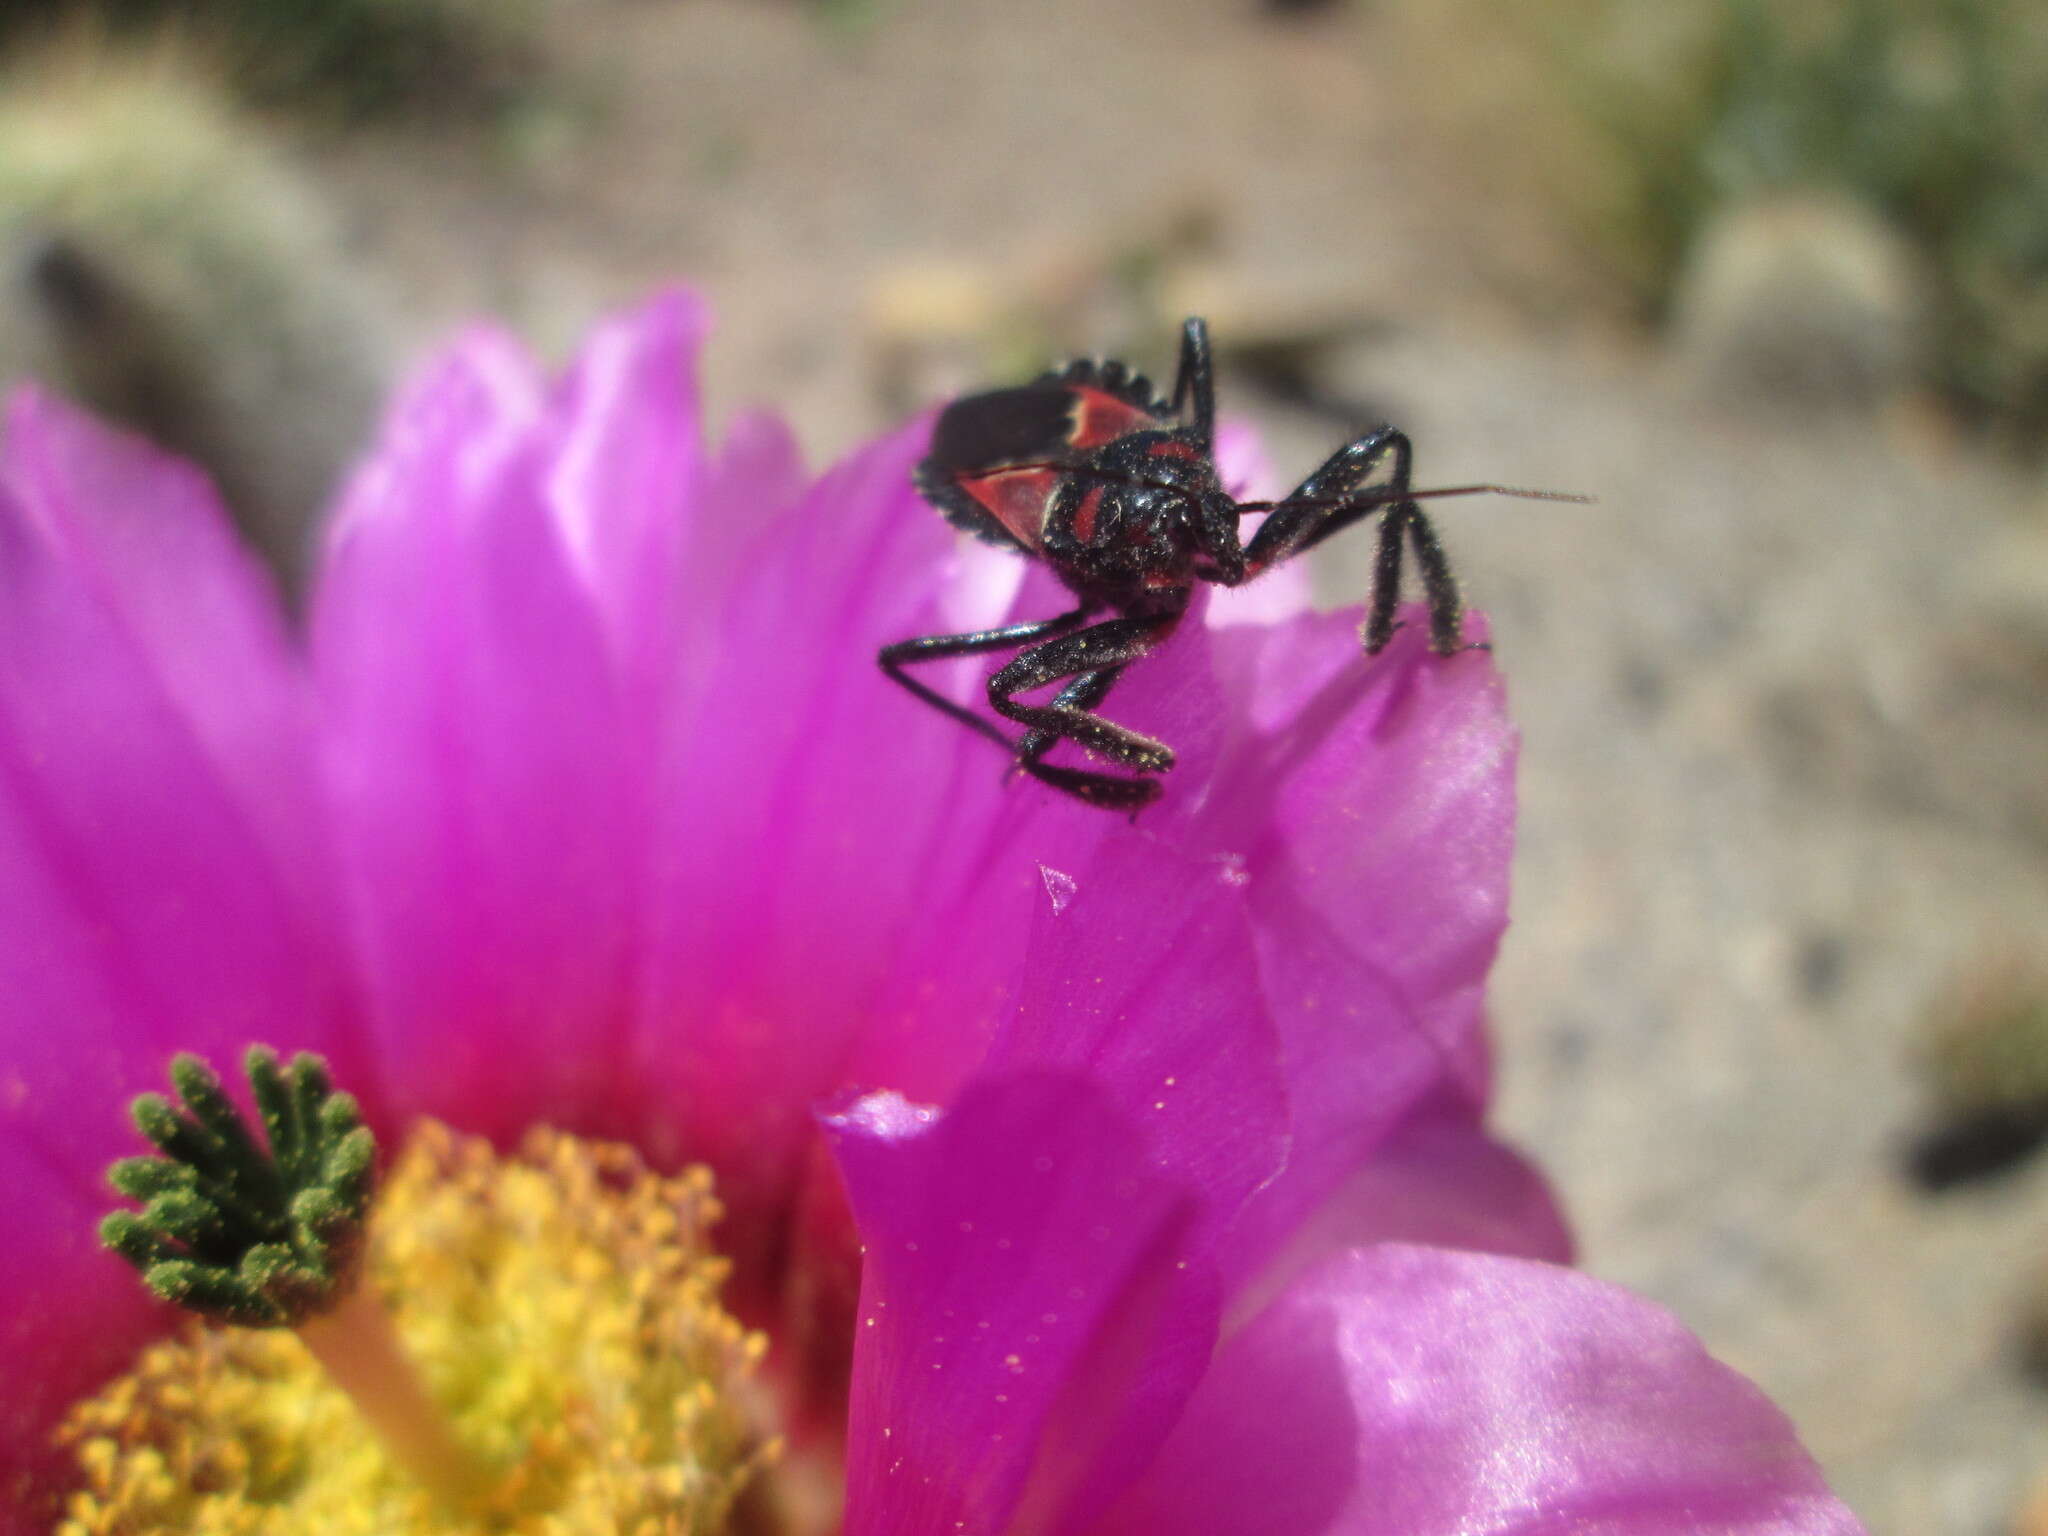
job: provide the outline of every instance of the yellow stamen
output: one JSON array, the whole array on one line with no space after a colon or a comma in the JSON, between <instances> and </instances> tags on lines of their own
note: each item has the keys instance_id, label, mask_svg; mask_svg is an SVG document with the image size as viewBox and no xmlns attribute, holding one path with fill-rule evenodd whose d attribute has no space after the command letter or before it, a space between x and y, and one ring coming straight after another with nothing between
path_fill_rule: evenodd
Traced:
<instances>
[{"instance_id":1,"label":"yellow stamen","mask_svg":"<svg viewBox=\"0 0 2048 1536\"><path fill-rule=\"evenodd\" d=\"M428 1395L398 1341L389 1318L370 1286L357 1285L334 1307L303 1322L295 1333L335 1385L343 1390L401 1467L454 1511L464 1510L491 1490L491 1472L458 1442L447 1420Z\"/></svg>"},{"instance_id":2,"label":"yellow stamen","mask_svg":"<svg viewBox=\"0 0 2048 1536\"><path fill-rule=\"evenodd\" d=\"M758 1429L758 1394L748 1379L766 1346L719 1307L726 1263L708 1252L704 1234L720 1213L703 1169L657 1179L631 1150L537 1131L513 1161L431 1123L416 1130L377 1202L363 1282L380 1295L441 1423L493 1470L497 1483L463 1513L395 1461L309 1349L346 1371L370 1361L380 1391L394 1378L346 1307L304 1332L194 1327L145 1351L136 1368L72 1410L61 1433L80 1470L61 1536L189 1532L197 1536L409 1536L484 1530L547 1536L624 1532L682 1536L726 1529L736 1501L780 1449ZM465 1492L462 1454L418 1424L405 1440L430 1476Z\"/></svg>"}]
</instances>

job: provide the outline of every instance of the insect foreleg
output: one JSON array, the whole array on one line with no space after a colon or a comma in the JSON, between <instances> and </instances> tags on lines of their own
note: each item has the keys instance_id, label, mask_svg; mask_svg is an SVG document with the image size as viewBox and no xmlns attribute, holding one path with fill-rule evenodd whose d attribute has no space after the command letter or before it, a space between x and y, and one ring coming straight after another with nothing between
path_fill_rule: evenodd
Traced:
<instances>
[{"instance_id":1,"label":"insect foreleg","mask_svg":"<svg viewBox=\"0 0 2048 1536\"><path fill-rule=\"evenodd\" d=\"M1085 604L1054 618L973 632L912 638L883 647L876 658L885 673L921 700L1000 745L1007 754L1015 750L1007 734L988 720L933 689L904 671L905 664L1013 648L1057 636L1080 625L1093 610Z\"/></svg>"}]
</instances>

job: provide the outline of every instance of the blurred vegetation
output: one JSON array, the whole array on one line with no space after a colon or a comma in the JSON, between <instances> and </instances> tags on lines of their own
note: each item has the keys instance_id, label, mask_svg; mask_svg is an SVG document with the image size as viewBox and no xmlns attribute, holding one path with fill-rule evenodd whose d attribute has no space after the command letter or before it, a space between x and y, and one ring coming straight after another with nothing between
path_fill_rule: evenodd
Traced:
<instances>
[{"instance_id":1,"label":"blurred vegetation","mask_svg":"<svg viewBox=\"0 0 2048 1536\"><path fill-rule=\"evenodd\" d=\"M893 0L809 0L810 13L817 23L830 32L848 38L863 37L881 24L893 4Z\"/></svg>"},{"instance_id":2,"label":"blurred vegetation","mask_svg":"<svg viewBox=\"0 0 2048 1536\"><path fill-rule=\"evenodd\" d=\"M256 122L229 109L205 70L157 47L144 56L41 55L0 78L0 386L34 377L206 467L249 537L289 582L301 569L309 523L366 430L384 383L392 329L383 299L351 256L328 204Z\"/></svg>"},{"instance_id":3,"label":"blurred vegetation","mask_svg":"<svg viewBox=\"0 0 2048 1536\"><path fill-rule=\"evenodd\" d=\"M1931 1100L1939 1114L1957 1118L1992 1111L2019 1113L2048 1109L2048 978L2011 959L1986 961L1931 1009L1920 1062Z\"/></svg>"},{"instance_id":4,"label":"blurred vegetation","mask_svg":"<svg viewBox=\"0 0 2048 1536\"><path fill-rule=\"evenodd\" d=\"M2029 432L2048 422L2048 27L2041 7L2009 0L1853 0L1825 7L1760 0L1723 0L1685 95L1649 95L1594 77L1581 80L1582 100L1622 149L1631 174L1624 234L1643 246L1635 258L1653 302L1661 299L1703 224L1720 207L1767 191L1800 188L1846 189L1890 220L1925 253L1935 286L1938 385L1979 417L2002 417Z\"/></svg>"},{"instance_id":5,"label":"blurred vegetation","mask_svg":"<svg viewBox=\"0 0 2048 1536\"><path fill-rule=\"evenodd\" d=\"M1513 119L1517 145L1549 192L1567 196L1640 312L1661 319L1700 233L1724 210L1782 192L1812 192L1856 198L1909 239L1927 265L1935 308L1934 384L1973 419L1999 424L2035 446L2048 415L2048 9L2036 0L1675 0L1650 8L1623 0L1450 0L1449 5L1408 4L1401 19L1435 40L1434 76L1457 68L1460 96L1497 98L1466 113L1496 131ZM1460 36L1478 68L1459 70Z\"/></svg>"},{"instance_id":6,"label":"blurred vegetation","mask_svg":"<svg viewBox=\"0 0 2048 1536\"><path fill-rule=\"evenodd\" d=\"M1915 1150L1915 1171L1924 1185L1935 1190L2002 1172L2036 1151L2048 1137L2048 977L2034 961L2001 954L1980 961L1927 1008L1917 1063L1932 1116L1932 1129Z\"/></svg>"},{"instance_id":7,"label":"blurred vegetation","mask_svg":"<svg viewBox=\"0 0 2048 1536\"><path fill-rule=\"evenodd\" d=\"M537 0L56 0L40 6L0 0L0 45L13 49L41 44L50 33L93 33L121 42L165 37L216 57L222 74L252 104L326 112L348 120L407 111L485 110L514 99L538 68Z\"/></svg>"}]
</instances>

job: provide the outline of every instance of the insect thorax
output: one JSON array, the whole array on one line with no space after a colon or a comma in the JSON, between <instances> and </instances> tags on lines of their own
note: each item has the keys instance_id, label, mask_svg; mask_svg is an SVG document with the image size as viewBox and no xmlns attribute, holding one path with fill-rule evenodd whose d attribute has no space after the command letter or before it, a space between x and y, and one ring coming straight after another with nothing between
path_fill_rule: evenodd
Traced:
<instances>
[{"instance_id":1,"label":"insect thorax","mask_svg":"<svg viewBox=\"0 0 2048 1536\"><path fill-rule=\"evenodd\" d=\"M1091 452L1066 471L1048 509L1043 552L1070 588L1127 609L1156 608L1164 588L1186 588L1194 579L1202 502L1223 494L1210 460L1188 432L1162 430L1134 433Z\"/></svg>"}]
</instances>

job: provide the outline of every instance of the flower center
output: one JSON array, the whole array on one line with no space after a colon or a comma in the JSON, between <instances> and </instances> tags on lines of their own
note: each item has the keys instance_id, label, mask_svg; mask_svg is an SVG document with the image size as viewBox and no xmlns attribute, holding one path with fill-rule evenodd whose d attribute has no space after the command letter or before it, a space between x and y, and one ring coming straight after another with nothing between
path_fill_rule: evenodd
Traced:
<instances>
[{"instance_id":1,"label":"flower center","mask_svg":"<svg viewBox=\"0 0 2048 1536\"><path fill-rule=\"evenodd\" d=\"M761 1430L764 1395L751 1380L767 1341L743 1329L719 1304L727 1267L705 1240L720 1213L707 1170L656 1177L631 1149L536 1130L513 1159L429 1121L416 1129L393 1168L371 1218L363 1281L388 1307L401 1343L459 1440L490 1469L495 1483L469 1510L453 1510L400 1469L299 1335L289 1329L209 1328L197 1323L144 1351L135 1368L71 1410L60 1432L80 1472L59 1530L65 1536L150 1532L275 1533L591 1532L712 1533L757 1521L761 1472L781 1451Z\"/></svg>"}]
</instances>

